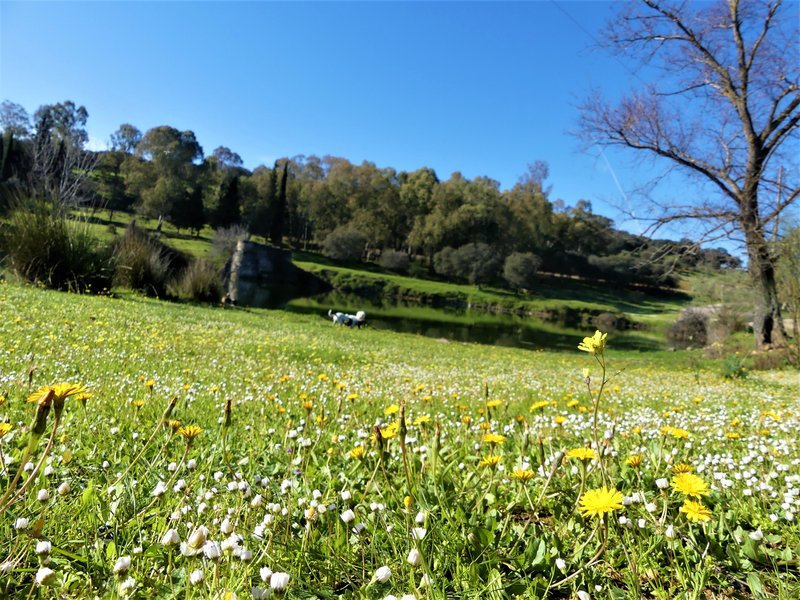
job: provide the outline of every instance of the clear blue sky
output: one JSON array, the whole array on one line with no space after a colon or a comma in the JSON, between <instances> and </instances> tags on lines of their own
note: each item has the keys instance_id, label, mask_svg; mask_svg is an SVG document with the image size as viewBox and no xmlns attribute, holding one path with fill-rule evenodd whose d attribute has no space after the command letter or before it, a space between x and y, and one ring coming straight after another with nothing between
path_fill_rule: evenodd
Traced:
<instances>
[{"instance_id":1,"label":"clear blue sky","mask_svg":"<svg viewBox=\"0 0 800 600\"><path fill-rule=\"evenodd\" d=\"M623 154L580 151L580 142L568 133L577 127L577 104L596 86L612 99L642 83L615 58L591 47L615 4L601 1L463 2L9 2L0 0L0 97L23 105L32 114L40 105L69 99L89 109L88 130L94 147L104 144L121 123L129 122L143 131L161 124L193 130L207 155L223 144L241 155L248 169L296 154L336 155L358 163L364 160L406 171L431 166L444 181L456 170L470 178L484 174L510 188L531 161L549 162L552 197L573 204L583 198L630 231L638 227L624 223L612 205L626 205L619 188L629 189L638 181Z\"/></svg>"}]
</instances>

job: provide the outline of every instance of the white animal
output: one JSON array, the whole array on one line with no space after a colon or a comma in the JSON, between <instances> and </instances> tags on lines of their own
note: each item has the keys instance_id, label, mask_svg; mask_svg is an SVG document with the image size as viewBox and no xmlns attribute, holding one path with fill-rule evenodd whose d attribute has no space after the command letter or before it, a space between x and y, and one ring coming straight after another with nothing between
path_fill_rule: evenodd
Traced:
<instances>
[{"instance_id":1,"label":"white animal","mask_svg":"<svg viewBox=\"0 0 800 600\"><path fill-rule=\"evenodd\" d=\"M366 325L366 313L363 311L358 311L355 315L339 312L334 312L330 309L327 316L331 317L334 325L339 325L360 328Z\"/></svg>"}]
</instances>

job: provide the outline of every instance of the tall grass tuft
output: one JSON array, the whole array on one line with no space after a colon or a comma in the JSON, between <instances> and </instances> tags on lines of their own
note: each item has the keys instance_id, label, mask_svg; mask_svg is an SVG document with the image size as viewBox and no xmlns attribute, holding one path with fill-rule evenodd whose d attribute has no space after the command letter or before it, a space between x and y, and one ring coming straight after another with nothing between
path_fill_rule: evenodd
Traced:
<instances>
[{"instance_id":1,"label":"tall grass tuft","mask_svg":"<svg viewBox=\"0 0 800 600\"><path fill-rule=\"evenodd\" d=\"M185 260L132 223L126 229L124 234L115 242L114 248L115 262L114 285L159 297L167 296L169 286L185 265Z\"/></svg>"},{"instance_id":2,"label":"tall grass tuft","mask_svg":"<svg viewBox=\"0 0 800 600\"><path fill-rule=\"evenodd\" d=\"M8 265L12 271L25 280L55 289L81 292L105 290L111 285L110 254L90 232L85 222L69 219L59 207L47 202L20 203L13 208L6 225L0 234L0 243Z\"/></svg>"},{"instance_id":3,"label":"tall grass tuft","mask_svg":"<svg viewBox=\"0 0 800 600\"><path fill-rule=\"evenodd\" d=\"M183 298L203 302L217 302L223 297L223 286L219 269L210 261L203 259L198 259L191 262L187 268L183 271L181 277L173 284L168 287L173 295Z\"/></svg>"}]
</instances>

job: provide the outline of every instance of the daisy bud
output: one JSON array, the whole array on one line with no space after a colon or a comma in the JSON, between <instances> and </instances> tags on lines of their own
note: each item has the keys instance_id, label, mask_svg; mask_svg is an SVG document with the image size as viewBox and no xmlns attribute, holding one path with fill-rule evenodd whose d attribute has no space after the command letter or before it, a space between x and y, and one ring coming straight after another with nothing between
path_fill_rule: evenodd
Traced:
<instances>
[{"instance_id":1,"label":"daisy bud","mask_svg":"<svg viewBox=\"0 0 800 600\"><path fill-rule=\"evenodd\" d=\"M760 528L748 534L750 539L751 539L755 541L761 541L763 538L763 533L760 529Z\"/></svg>"},{"instance_id":2,"label":"daisy bud","mask_svg":"<svg viewBox=\"0 0 800 600\"><path fill-rule=\"evenodd\" d=\"M273 591L277 593L281 593L285 592L288 586L290 578L289 574L282 572L274 572L270 577L270 586Z\"/></svg>"},{"instance_id":3,"label":"daisy bud","mask_svg":"<svg viewBox=\"0 0 800 600\"><path fill-rule=\"evenodd\" d=\"M349 501L351 498L351 492L347 490L343 490L341 493L341 497L342 501Z\"/></svg>"},{"instance_id":4,"label":"daisy bud","mask_svg":"<svg viewBox=\"0 0 800 600\"><path fill-rule=\"evenodd\" d=\"M204 575L202 570L198 569L190 574L189 578L192 585L196 585L200 583L204 580Z\"/></svg>"},{"instance_id":5,"label":"daisy bud","mask_svg":"<svg viewBox=\"0 0 800 600\"><path fill-rule=\"evenodd\" d=\"M113 573L120 575L125 574L129 570L131 563L131 558L128 556L121 556L116 562L113 568Z\"/></svg>"},{"instance_id":6,"label":"daisy bud","mask_svg":"<svg viewBox=\"0 0 800 600\"><path fill-rule=\"evenodd\" d=\"M640 518L638 521L638 527L643 529L644 528L646 527L646 521L644 518Z\"/></svg>"},{"instance_id":7,"label":"daisy bud","mask_svg":"<svg viewBox=\"0 0 800 600\"><path fill-rule=\"evenodd\" d=\"M198 549L202 547L205 544L207 536L207 529L201 526L196 529L190 536L188 540L188 544L191 548Z\"/></svg>"},{"instance_id":8,"label":"daisy bud","mask_svg":"<svg viewBox=\"0 0 800 600\"><path fill-rule=\"evenodd\" d=\"M197 461L194 459L190 459L187 463L187 467L190 471L191 470L195 469L197 465Z\"/></svg>"},{"instance_id":9,"label":"daisy bud","mask_svg":"<svg viewBox=\"0 0 800 600\"><path fill-rule=\"evenodd\" d=\"M222 549L220 544L216 542L212 541L207 541L203 547L203 553L206 558L210 560L214 560L219 558L222 553Z\"/></svg>"},{"instance_id":10,"label":"daisy bud","mask_svg":"<svg viewBox=\"0 0 800 600\"><path fill-rule=\"evenodd\" d=\"M400 600L417 600L416 596L412 594L404 594L401 598Z\"/></svg>"},{"instance_id":11,"label":"daisy bud","mask_svg":"<svg viewBox=\"0 0 800 600\"><path fill-rule=\"evenodd\" d=\"M253 600L263 600L270 597L271 593L271 590L262 588L259 586L253 586L251 591Z\"/></svg>"},{"instance_id":12,"label":"daisy bud","mask_svg":"<svg viewBox=\"0 0 800 600\"><path fill-rule=\"evenodd\" d=\"M22 517L15 520L14 526L15 530L24 530L28 528L29 524L29 522L27 518Z\"/></svg>"},{"instance_id":13,"label":"daisy bud","mask_svg":"<svg viewBox=\"0 0 800 600\"><path fill-rule=\"evenodd\" d=\"M251 507L256 508L260 508L263 504L263 497L259 494L257 494L251 501L250 503Z\"/></svg>"},{"instance_id":14,"label":"daisy bud","mask_svg":"<svg viewBox=\"0 0 800 600\"><path fill-rule=\"evenodd\" d=\"M52 475L54 472L54 468L50 465L48 465L44 470L43 472L44 476L48 477Z\"/></svg>"},{"instance_id":15,"label":"daisy bud","mask_svg":"<svg viewBox=\"0 0 800 600\"><path fill-rule=\"evenodd\" d=\"M341 518L344 523L347 524L351 522L355 519L355 515L353 511L351 509L347 509L341 514Z\"/></svg>"},{"instance_id":16,"label":"daisy bud","mask_svg":"<svg viewBox=\"0 0 800 600\"><path fill-rule=\"evenodd\" d=\"M36 583L40 586L48 586L52 585L55 581L56 577L56 573L51 569L47 567L42 567L37 571L35 579L36 579Z\"/></svg>"},{"instance_id":17,"label":"daisy bud","mask_svg":"<svg viewBox=\"0 0 800 600\"><path fill-rule=\"evenodd\" d=\"M70 491L70 487L69 482L65 481L61 483L57 489L57 493L62 496L68 495Z\"/></svg>"},{"instance_id":18,"label":"daisy bud","mask_svg":"<svg viewBox=\"0 0 800 600\"><path fill-rule=\"evenodd\" d=\"M250 562L253 557L253 552L247 549L242 549L239 557L242 562Z\"/></svg>"},{"instance_id":19,"label":"daisy bud","mask_svg":"<svg viewBox=\"0 0 800 600\"><path fill-rule=\"evenodd\" d=\"M234 528L230 520L226 517L223 521L220 527L221 528L221 532L227 535L228 535L233 532Z\"/></svg>"},{"instance_id":20,"label":"daisy bud","mask_svg":"<svg viewBox=\"0 0 800 600\"><path fill-rule=\"evenodd\" d=\"M387 582L391 576L391 571L388 566L382 566L377 569L374 575L373 579L378 582L383 583Z\"/></svg>"},{"instance_id":21,"label":"daisy bud","mask_svg":"<svg viewBox=\"0 0 800 600\"><path fill-rule=\"evenodd\" d=\"M656 511L657 507L655 503L647 503L645 506L646 511L650 513L652 513Z\"/></svg>"},{"instance_id":22,"label":"daisy bud","mask_svg":"<svg viewBox=\"0 0 800 600\"><path fill-rule=\"evenodd\" d=\"M136 584L136 580L131 577L129 577L120 583L119 588L119 594L122 596L126 596L131 593Z\"/></svg>"},{"instance_id":23,"label":"daisy bud","mask_svg":"<svg viewBox=\"0 0 800 600\"><path fill-rule=\"evenodd\" d=\"M566 562L560 557L556 559L556 565L559 570L563 571L566 567Z\"/></svg>"},{"instance_id":24,"label":"daisy bud","mask_svg":"<svg viewBox=\"0 0 800 600\"><path fill-rule=\"evenodd\" d=\"M675 533L673 525L669 525L666 529L664 534L668 539L672 539L675 537Z\"/></svg>"},{"instance_id":25,"label":"daisy bud","mask_svg":"<svg viewBox=\"0 0 800 600\"><path fill-rule=\"evenodd\" d=\"M268 567L262 567L259 571L261 579L263 582L267 582L271 577L273 573L271 569Z\"/></svg>"},{"instance_id":26,"label":"daisy bud","mask_svg":"<svg viewBox=\"0 0 800 600\"><path fill-rule=\"evenodd\" d=\"M579 600L591 600L591 596L587 592L583 590L576 591L576 595Z\"/></svg>"},{"instance_id":27,"label":"daisy bud","mask_svg":"<svg viewBox=\"0 0 800 600\"><path fill-rule=\"evenodd\" d=\"M669 483L667 479L663 478L660 478L655 481L656 485L659 489L664 489L668 487Z\"/></svg>"},{"instance_id":28,"label":"daisy bud","mask_svg":"<svg viewBox=\"0 0 800 600\"><path fill-rule=\"evenodd\" d=\"M164 546L171 546L176 545L180 543L180 539L177 529L171 528L166 532L162 538L161 543Z\"/></svg>"},{"instance_id":29,"label":"daisy bud","mask_svg":"<svg viewBox=\"0 0 800 600\"><path fill-rule=\"evenodd\" d=\"M49 555L51 551L51 542L47 541L41 541L36 544L35 550L38 555Z\"/></svg>"},{"instance_id":30,"label":"daisy bud","mask_svg":"<svg viewBox=\"0 0 800 600\"><path fill-rule=\"evenodd\" d=\"M420 527L417 527L412 529L412 537L417 540L422 540L425 536L427 532L428 531L424 528Z\"/></svg>"},{"instance_id":31,"label":"daisy bud","mask_svg":"<svg viewBox=\"0 0 800 600\"><path fill-rule=\"evenodd\" d=\"M38 491L37 497L38 501L42 503L45 503L49 501L49 493L47 489L42 489Z\"/></svg>"},{"instance_id":32,"label":"daisy bud","mask_svg":"<svg viewBox=\"0 0 800 600\"><path fill-rule=\"evenodd\" d=\"M419 551L415 548L410 550L407 559L408 563L413 566L419 566L422 561L422 557Z\"/></svg>"},{"instance_id":33,"label":"daisy bud","mask_svg":"<svg viewBox=\"0 0 800 600\"><path fill-rule=\"evenodd\" d=\"M415 517L415 521L418 525L422 525L424 522L425 518L425 514L423 511L419 511Z\"/></svg>"}]
</instances>

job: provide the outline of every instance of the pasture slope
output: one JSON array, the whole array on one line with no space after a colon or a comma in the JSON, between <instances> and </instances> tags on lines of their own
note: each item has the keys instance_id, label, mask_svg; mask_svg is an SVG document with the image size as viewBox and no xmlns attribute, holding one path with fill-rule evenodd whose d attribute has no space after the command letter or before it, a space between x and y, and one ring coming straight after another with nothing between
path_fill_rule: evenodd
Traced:
<instances>
[{"instance_id":1,"label":"pasture slope","mask_svg":"<svg viewBox=\"0 0 800 600\"><path fill-rule=\"evenodd\" d=\"M782 374L731 381L685 352L635 352L616 349L614 335L576 339L568 352L539 352L443 342L385 331L336 328L318 315L174 304L133 296L120 298L70 295L4 282L0 284L0 448L6 469L0 479L0 597L303 598L800 598L798 505L800 485L798 386Z\"/></svg>"}]
</instances>

